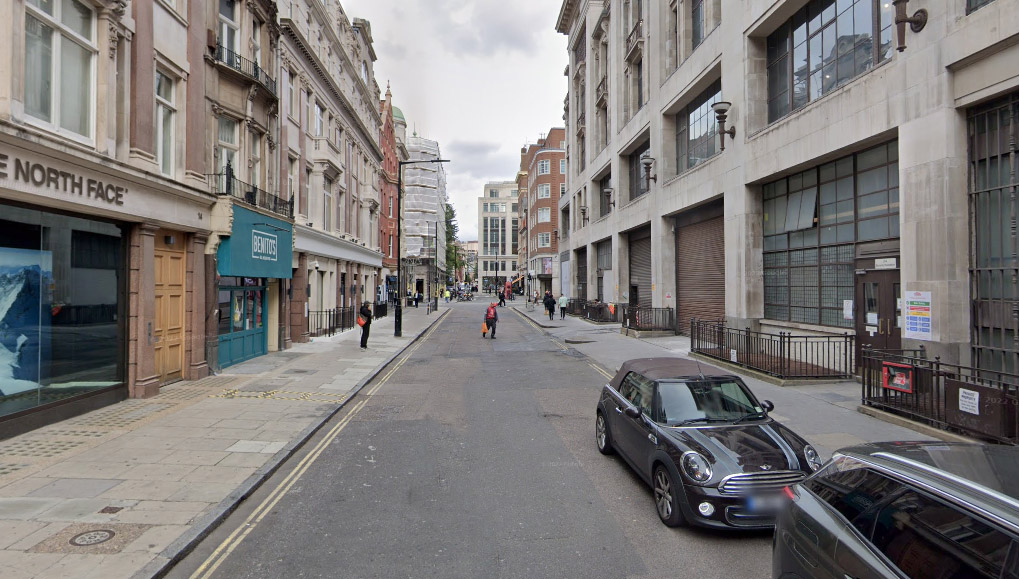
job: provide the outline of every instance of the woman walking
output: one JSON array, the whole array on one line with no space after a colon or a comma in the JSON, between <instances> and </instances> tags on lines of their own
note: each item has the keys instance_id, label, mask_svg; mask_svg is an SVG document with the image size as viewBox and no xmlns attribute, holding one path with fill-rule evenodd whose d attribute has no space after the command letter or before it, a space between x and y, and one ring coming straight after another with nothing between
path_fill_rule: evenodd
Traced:
<instances>
[{"instance_id":1,"label":"woman walking","mask_svg":"<svg viewBox=\"0 0 1019 579\"><path fill-rule=\"evenodd\" d=\"M359 311L359 315L364 321L362 328L360 343L360 350L367 350L367 343L370 331L370 327L372 320L372 312L369 306L369 302L365 301Z\"/></svg>"}]
</instances>

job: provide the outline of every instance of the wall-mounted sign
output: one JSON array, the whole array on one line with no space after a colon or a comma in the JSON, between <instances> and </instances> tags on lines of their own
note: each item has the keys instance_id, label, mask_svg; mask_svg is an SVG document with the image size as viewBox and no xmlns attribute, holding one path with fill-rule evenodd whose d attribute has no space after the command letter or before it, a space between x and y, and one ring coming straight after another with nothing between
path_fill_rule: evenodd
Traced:
<instances>
[{"instance_id":1,"label":"wall-mounted sign","mask_svg":"<svg viewBox=\"0 0 1019 579\"><path fill-rule=\"evenodd\" d=\"M958 406L960 411L976 415L980 415L979 401L980 395L978 391L962 388L959 389Z\"/></svg>"},{"instance_id":2,"label":"wall-mounted sign","mask_svg":"<svg viewBox=\"0 0 1019 579\"><path fill-rule=\"evenodd\" d=\"M853 311L854 301L852 300L843 300L843 319L850 320L854 319L854 315Z\"/></svg>"},{"instance_id":3,"label":"wall-mounted sign","mask_svg":"<svg viewBox=\"0 0 1019 579\"><path fill-rule=\"evenodd\" d=\"M895 390L906 393L913 393L913 367L909 365L900 364L888 362L884 362L882 366L882 386L887 389Z\"/></svg>"},{"instance_id":4,"label":"wall-mounted sign","mask_svg":"<svg viewBox=\"0 0 1019 579\"><path fill-rule=\"evenodd\" d=\"M932 328L932 303L931 292L909 291L904 293L905 301L905 324L903 337L908 338L929 341L933 339Z\"/></svg>"},{"instance_id":5,"label":"wall-mounted sign","mask_svg":"<svg viewBox=\"0 0 1019 579\"><path fill-rule=\"evenodd\" d=\"M16 185L19 181L22 185L64 194L69 196L89 199L96 202L120 206L124 205L124 197L128 192L128 188L114 183L105 182L99 179L89 178L74 172L65 170L39 162L0 152L0 181L12 180Z\"/></svg>"},{"instance_id":6,"label":"wall-mounted sign","mask_svg":"<svg viewBox=\"0 0 1019 579\"><path fill-rule=\"evenodd\" d=\"M897 269L897 258L880 258L875 260L875 269L880 270L884 270Z\"/></svg>"}]
</instances>

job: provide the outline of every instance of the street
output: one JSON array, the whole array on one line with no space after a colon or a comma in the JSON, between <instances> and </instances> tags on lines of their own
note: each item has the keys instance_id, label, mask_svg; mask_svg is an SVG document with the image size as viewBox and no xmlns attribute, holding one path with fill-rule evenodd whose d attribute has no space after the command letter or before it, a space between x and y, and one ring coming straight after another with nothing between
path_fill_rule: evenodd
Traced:
<instances>
[{"instance_id":1,"label":"street","mask_svg":"<svg viewBox=\"0 0 1019 579\"><path fill-rule=\"evenodd\" d=\"M597 367L589 358L549 337L511 308L501 308L496 341L481 338L480 327L487 299L452 305L448 314L363 390L167 576L173 577L770 577L771 533L717 533L688 528L670 529L658 522L650 491L619 458L599 455L594 442L593 414L599 391L611 370Z\"/></svg>"}]
</instances>

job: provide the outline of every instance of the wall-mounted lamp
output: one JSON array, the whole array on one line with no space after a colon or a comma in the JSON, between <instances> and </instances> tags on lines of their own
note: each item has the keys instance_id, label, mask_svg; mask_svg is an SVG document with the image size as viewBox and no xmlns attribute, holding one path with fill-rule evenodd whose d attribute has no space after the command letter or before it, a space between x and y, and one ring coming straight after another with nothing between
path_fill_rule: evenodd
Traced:
<instances>
[{"instance_id":1,"label":"wall-mounted lamp","mask_svg":"<svg viewBox=\"0 0 1019 579\"><path fill-rule=\"evenodd\" d=\"M608 187L601 190L606 199L607 206L614 207L614 201L612 198L613 189Z\"/></svg>"},{"instance_id":2,"label":"wall-mounted lamp","mask_svg":"<svg viewBox=\"0 0 1019 579\"><path fill-rule=\"evenodd\" d=\"M587 213L588 211L588 206L581 206L579 207L581 214L582 219L585 225L589 220Z\"/></svg>"},{"instance_id":3,"label":"wall-mounted lamp","mask_svg":"<svg viewBox=\"0 0 1019 579\"><path fill-rule=\"evenodd\" d=\"M711 105L714 111L719 125L720 149L723 152L725 148L724 143L725 135L729 134L730 138L735 139L735 127L724 128L728 113L731 107L731 103L726 101L720 101Z\"/></svg>"},{"instance_id":4,"label":"wall-mounted lamp","mask_svg":"<svg viewBox=\"0 0 1019 579\"><path fill-rule=\"evenodd\" d=\"M909 23L912 33L918 33L924 29L928 19L928 12L924 9L920 9L915 12L912 17L906 17L906 6L909 0L892 0L895 7L895 22L897 30L897 38L898 42L897 49L900 53L906 49L905 38L905 25Z\"/></svg>"},{"instance_id":5,"label":"wall-mounted lamp","mask_svg":"<svg viewBox=\"0 0 1019 579\"><path fill-rule=\"evenodd\" d=\"M316 259L312 264L314 270L318 271L320 269L320 265L318 261Z\"/></svg>"},{"instance_id":6,"label":"wall-mounted lamp","mask_svg":"<svg viewBox=\"0 0 1019 579\"><path fill-rule=\"evenodd\" d=\"M656 159L651 157L649 151L645 151L641 156L640 161L644 170L646 186L646 190L650 190L650 181L654 181L657 182L657 174L652 175L651 171Z\"/></svg>"}]
</instances>

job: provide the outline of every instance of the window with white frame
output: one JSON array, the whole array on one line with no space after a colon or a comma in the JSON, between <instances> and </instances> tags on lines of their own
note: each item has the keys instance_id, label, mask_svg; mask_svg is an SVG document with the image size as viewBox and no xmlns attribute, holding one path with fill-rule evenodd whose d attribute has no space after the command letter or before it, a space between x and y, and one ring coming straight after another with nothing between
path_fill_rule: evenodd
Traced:
<instances>
[{"instance_id":1,"label":"window with white frame","mask_svg":"<svg viewBox=\"0 0 1019 579\"><path fill-rule=\"evenodd\" d=\"M542 223L551 222L551 209L547 207L542 208L538 208L538 222Z\"/></svg>"},{"instance_id":2,"label":"window with white frame","mask_svg":"<svg viewBox=\"0 0 1019 579\"><path fill-rule=\"evenodd\" d=\"M298 104L295 100L297 78L296 73L292 71L288 71L288 87L287 104L288 102L287 115L294 116L296 112Z\"/></svg>"},{"instance_id":3,"label":"window with white frame","mask_svg":"<svg viewBox=\"0 0 1019 579\"><path fill-rule=\"evenodd\" d=\"M551 197L551 188L550 184L544 183L546 184L539 184L537 190L537 194L539 199L546 199Z\"/></svg>"},{"instance_id":4,"label":"window with white frame","mask_svg":"<svg viewBox=\"0 0 1019 579\"><path fill-rule=\"evenodd\" d=\"M537 236L537 246L540 248L546 248L551 246L551 233L539 233Z\"/></svg>"},{"instance_id":5,"label":"window with white frame","mask_svg":"<svg viewBox=\"0 0 1019 579\"><path fill-rule=\"evenodd\" d=\"M332 190L333 184L331 180L325 177L323 187L323 227L325 231L332 231L333 200Z\"/></svg>"},{"instance_id":6,"label":"window with white frame","mask_svg":"<svg viewBox=\"0 0 1019 579\"><path fill-rule=\"evenodd\" d=\"M235 61L238 50L238 42L239 20L237 12L237 4L239 3L234 0L219 0L219 16L220 30L219 41L220 45L233 53L225 55L226 61L235 66L240 63Z\"/></svg>"},{"instance_id":7,"label":"window with white frame","mask_svg":"<svg viewBox=\"0 0 1019 579\"><path fill-rule=\"evenodd\" d=\"M305 97L304 102L304 113L303 126L305 131L309 131L311 123L311 110L312 94L310 90L306 91L302 91Z\"/></svg>"},{"instance_id":8,"label":"window with white frame","mask_svg":"<svg viewBox=\"0 0 1019 579\"><path fill-rule=\"evenodd\" d=\"M297 171L298 165L297 159L293 158L288 158L289 165L287 178L288 180L288 199L292 200L295 193L295 188L298 181L298 175Z\"/></svg>"},{"instance_id":9,"label":"window with white frame","mask_svg":"<svg viewBox=\"0 0 1019 579\"><path fill-rule=\"evenodd\" d=\"M165 175L171 175L173 171L174 127L175 108L174 103L174 81L161 71L157 70L155 74L155 125L156 157L161 173Z\"/></svg>"},{"instance_id":10,"label":"window with white frame","mask_svg":"<svg viewBox=\"0 0 1019 579\"><path fill-rule=\"evenodd\" d=\"M388 200L388 217L391 218L393 217L393 199L391 196Z\"/></svg>"},{"instance_id":11,"label":"window with white frame","mask_svg":"<svg viewBox=\"0 0 1019 579\"><path fill-rule=\"evenodd\" d=\"M236 169L236 159L238 148L238 122L228 117L218 117L218 123L217 146L217 162L218 172L225 175L227 172L227 167L229 164L230 171L235 173Z\"/></svg>"},{"instance_id":12,"label":"window with white frame","mask_svg":"<svg viewBox=\"0 0 1019 579\"><path fill-rule=\"evenodd\" d=\"M500 203L499 206L499 212L504 213L505 213L507 208L507 204L505 203Z\"/></svg>"},{"instance_id":13,"label":"window with white frame","mask_svg":"<svg viewBox=\"0 0 1019 579\"><path fill-rule=\"evenodd\" d=\"M88 138L92 138L93 108L93 79L97 50L94 11L77 0L50 1L36 0L25 3L25 58L24 99L25 113L56 128Z\"/></svg>"},{"instance_id":14,"label":"window with white frame","mask_svg":"<svg viewBox=\"0 0 1019 579\"><path fill-rule=\"evenodd\" d=\"M559 173L562 174L566 174L566 163L565 159L561 159L559 165Z\"/></svg>"},{"instance_id":15,"label":"window with white frame","mask_svg":"<svg viewBox=\"0 0 1019 579\"><path fill-rule=\"evenodd\" d=\"M550 174L550 160L540 160L538 163L538 174L541 175Z\"/></svg>"},{"instance_id":16,"label":"window with white frame","mask_svg":"<svg viewBox=\"0 0 1019 579\"><path fill-rule=\"evenodd\" d=\"M261 52L261 23L257 21L254 21L252 27L252 36L251 40L252 48L252 59L256 65L260 68L262 67Z\"/></svg>"},{"instance_id":17,"label":"window with white frame","mask_svg":"<svg viewBox=\"0 0 1019 579\"><path fill-rule=\"evenodd\" d=\"M315 136L323 136L324 118L324 111L320 103L316 101L315 105L314 132Z\"/></svg>"},{"instance_id":18,"label":"window with white frame","mask_svg":"<svg viewBox=\"0 0 1019 579\"><path fill-rule=\"evenodd\" d=\"M261 159L261 140L259 134L253 131L249 131L248 134L250 153L250 161L249 182L256 187L261 187L260 171L261 167L260 163Z\"/></svg>"},{"instance_id":19,"label":"window with white frame","mask_svg":"<svg viewBox=\"0 0 1019 579\"><path fill-rule=\"evenodd\" d=\"M394 246L393 241L394 241L393 234L389 234L389 248L388 255L391 259L393 256L393 250Z\"/></svg>"}]
</instances>

